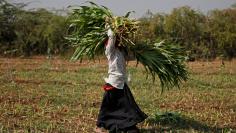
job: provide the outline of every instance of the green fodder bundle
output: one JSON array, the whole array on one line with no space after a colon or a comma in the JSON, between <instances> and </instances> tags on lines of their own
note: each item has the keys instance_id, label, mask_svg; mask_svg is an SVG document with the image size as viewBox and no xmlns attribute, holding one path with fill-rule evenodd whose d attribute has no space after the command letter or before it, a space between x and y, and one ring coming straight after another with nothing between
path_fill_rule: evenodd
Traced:
<instances>
[{"instance_id":1,"label":"green fodder bundle","mask_svg":"<svg viewBox=\"0 0 236 133\"><path fill-rule=\"evenodd\" d=\"M134 52L135 58L136 56L137 62L141 63L149 74L153 77L153 80L155 80L156 75L159 77L162 89L165 88L170 88L174 86L180 87L179 86L182 81L186 81L188 77L188 73L185 66L184 62L186 57L185 57L183 49L176 45L164 43L165 42L159 42L161 43L149 44L138 44L132 47L131 46L131 51Z\"/></svg>"},{"instance_id":2,"label":"green fodder bundle","mask_svg":"<svg viewBox=\"0 0 236 133\"><path fill-rule=\"evenodd\" d=\"M181 48L173 44L164 43L146 44L136 44L134 40L137 33L139 29L138 25L138 21L129 18L130 11L124 16L120 17L114 16L111 11L107 8L103 6L99 6L92 2L88 2L91 4L88 6L81 6L74 9L68 20L70 25L68 30L69 34L66 39L76 48L71 60L76 60L81 59L85 55L89 57L90 59L94 59L95 56L104 52L104 42L108 39L107 32L108 28L111 28L115 35L119 38L119 42L118 46L121 46L127 50L128 54L133 53L137 61L141 63L149 74L155 79L156 75L159 77L161 84L162 88L169 88L175 86L179 87L181 81L187 80L188 73L184 64L185 57Z\"/></svg>"},{"instance_id":3,"label":"green fodder bundle","mask_svg":"<svg viewBox=\"0 0 236 133\"><path fill-rule=\"evenodd\" d=\"M94 55L100 54L104 49L104 44L108 37L107 36L107 32L108 28L111 28L116 35L119 36L120 40L120 44L118 45L129 46L130 44L135 45L132 41L133 35L136 33L137 29L137 24L138 22L134 20L128 19L128 17L131 12L129 12L123 17L119 17L113 16L112 12L107 8L103 6L99 6L92 2L89 2L91 6L81 6L77 8L73 9L72 13L68 19L68 21L70 25L68 30L69 34L66 38L76 49L72 57L72 60L76 60L80 59L85 55L92 59L96 56Z\"/></svg>"}]
</instances>

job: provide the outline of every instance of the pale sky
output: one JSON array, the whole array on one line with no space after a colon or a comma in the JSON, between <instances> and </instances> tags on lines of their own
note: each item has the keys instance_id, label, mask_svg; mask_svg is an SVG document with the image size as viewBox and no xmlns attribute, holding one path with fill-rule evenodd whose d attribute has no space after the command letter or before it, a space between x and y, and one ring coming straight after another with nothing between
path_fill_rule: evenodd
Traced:
<instances>
[{"instance_id":1,"label":"pale sky","mask_svg":"<svg viewBox=\"0 0 236 133\"><path fill-rule=\"evenodd\" d=\"M205 13L210 10L215 9L222 9L230 7L232 4L236 3L236 0L90 0L98 4L103 5L107 7L112 10L112 12L116 15L124 15L126 12L131 11L135 11L134 15L132 16L138 18L144 15L147 10L149 10L154 13L161 12L170 13L173 9L174 8L179 7L187 5L194 9L199 10ZM27 9L34 8L46 8L50 10L53 9L65 9L70 5L80 5L86 1L88 0L8 0L6 1L13 2L28 2L30 3L27 8Z\"/></svg>"}]
</instances>

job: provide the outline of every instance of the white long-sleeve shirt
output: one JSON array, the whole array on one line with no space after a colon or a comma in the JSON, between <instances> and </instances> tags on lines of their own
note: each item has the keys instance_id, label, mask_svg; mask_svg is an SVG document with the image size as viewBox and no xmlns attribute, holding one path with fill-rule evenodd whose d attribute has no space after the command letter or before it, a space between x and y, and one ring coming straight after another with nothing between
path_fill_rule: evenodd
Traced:
<instances>
[{"instance_id":1,"label":"white long-sleeve shirt","mask_svg":"<svg viewBox=\"0 0 236 133\"><path fill-rule=\"evenodd\" d=\"M110 84L114 87L118 89L123 89L124 85L127 80L126 71L126 62L124 54L117 48L115 47L115 43L116 39L114 35L110 35L108 41L108 42L106 46L105 54L108 60L108 78L105 78L105 81Z\"/></svg>"}]
</instances>

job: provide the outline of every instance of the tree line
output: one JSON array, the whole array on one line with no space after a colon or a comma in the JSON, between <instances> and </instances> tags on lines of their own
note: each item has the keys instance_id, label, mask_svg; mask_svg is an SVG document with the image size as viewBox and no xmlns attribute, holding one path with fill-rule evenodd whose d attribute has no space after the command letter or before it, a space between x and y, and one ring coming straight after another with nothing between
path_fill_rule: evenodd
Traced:
<instances>
[{"instance_id":1,"label":"tree line","mask_svg":"<svg viewBox=\"0 0 236 133\"><path fill-rule=\"evenodd\" d=\"M236 57L236 7L234 4L231 8L220 10L214 10L210 11L206 14L204 14L187 6L176 8L169 14L161 13L157 13L155 14L149 11L140 19L140 33L139 33L136 41L141 42L154 42L158 40L163 40L180 45L185 48L190 60L199 59L215 59L217 56L225 59L231 59ZM13 4L9 3L4 0L0 0L0 56L21 56L44 55L61 55L72 52L73 50L65 39L68 27L67 22L66 23L68 14L64 16L53 13L45 9L29 10L24 10L23 8L26 4Z\"/></svg>"},{"instance_id":2,"label":"tree line","mask_svg":"<svg viewBox=\"0 0 236 133\"><path fill-rule=\"evenodd\" d=\"M156 39L169 41L177 43L185 48L190 58L195 59L214 59L217 57L219 57L227 59L231 59L236 56L236 6L232 6L232 8L221 10L213 10L209 12L205 15L199 11L194 10L187 6L184 7L176 8L169 14L160 14L162 13L153 14L148 11L146 17L141 18L141 30L142 35L138 38L142 40L155 41Z\"/></svg>"}]
</instances>

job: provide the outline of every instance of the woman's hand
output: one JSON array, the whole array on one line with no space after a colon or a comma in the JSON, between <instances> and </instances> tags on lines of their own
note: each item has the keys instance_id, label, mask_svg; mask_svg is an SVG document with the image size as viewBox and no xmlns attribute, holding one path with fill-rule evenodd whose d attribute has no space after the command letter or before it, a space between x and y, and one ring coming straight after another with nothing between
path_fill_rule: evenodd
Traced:
<instances>
[{"instance_id":1,"label":"woman's hand","mask_svg":"<svg viewBox=\"0 0 236 133\"><path fill-rule=\"evenodd\" d=\"M113 37L114 35L113 31L109 28L107 32L108 37Z\"/></svg>"}]
</instances>

